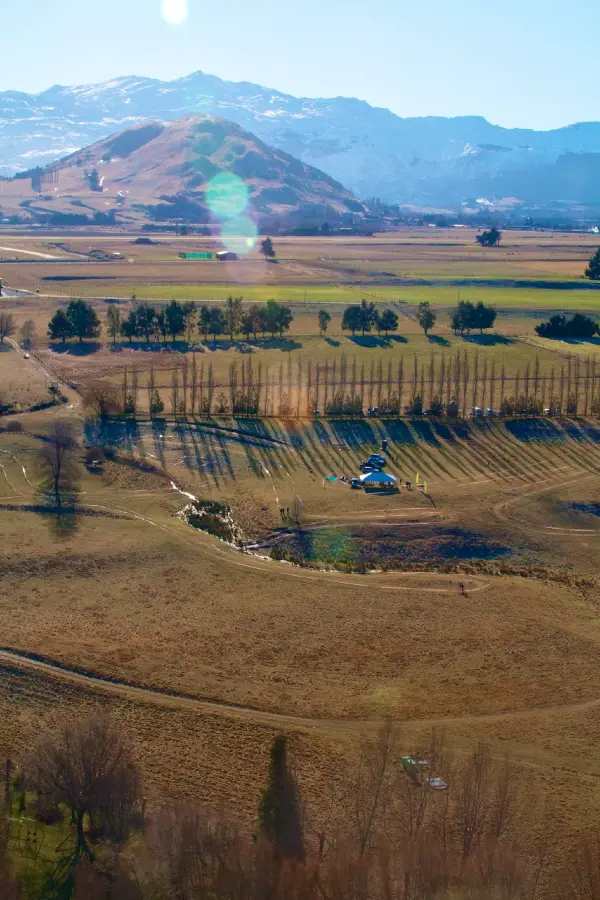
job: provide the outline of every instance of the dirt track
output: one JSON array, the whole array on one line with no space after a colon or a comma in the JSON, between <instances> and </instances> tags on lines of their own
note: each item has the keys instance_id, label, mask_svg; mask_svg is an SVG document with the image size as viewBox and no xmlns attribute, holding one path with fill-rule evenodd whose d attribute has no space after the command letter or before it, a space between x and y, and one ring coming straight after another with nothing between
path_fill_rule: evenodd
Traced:
<instances>
[{"instance_id":1,"label":"dirt track","mask_svg":"<svg viewBox=\"0 0 600 900\"><path fill-rule=\"evenodd\" d=\"M316 729L333 732L356 732L377 730L384 723L382 719L354 719L312 718L269 712L247 706L156 690L148 686L136 685L65 667L50 659L43 659L11 648L1 648L0 661L30 671L94 691L137 702L175 709L188 710L280 728L308 731ZM600 696L584 700L544 707L537 706L499 713L475 715L435 717L423 719L398 720L394 724L427 727L442 727L472 722L491 723L527 718L534 714L547 714L586 711L600 707Z\"/></svg>"}]
</instances>

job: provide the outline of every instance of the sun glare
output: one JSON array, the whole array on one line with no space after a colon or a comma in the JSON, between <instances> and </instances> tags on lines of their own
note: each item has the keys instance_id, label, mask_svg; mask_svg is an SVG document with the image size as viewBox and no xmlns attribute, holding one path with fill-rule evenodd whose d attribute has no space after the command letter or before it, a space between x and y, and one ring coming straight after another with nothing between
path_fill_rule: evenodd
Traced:
<instances>
[{"instance_id":1,"label":"sun glare","mask_svg":"<svg viewBox=\"0 0 600 900\"><path fill-rule=\"evenodd\" d=\"M188 0L161 0L161 12L163 17L168 24L175 25L182 24L188 16Z\"/></svg>"}]
</instances>

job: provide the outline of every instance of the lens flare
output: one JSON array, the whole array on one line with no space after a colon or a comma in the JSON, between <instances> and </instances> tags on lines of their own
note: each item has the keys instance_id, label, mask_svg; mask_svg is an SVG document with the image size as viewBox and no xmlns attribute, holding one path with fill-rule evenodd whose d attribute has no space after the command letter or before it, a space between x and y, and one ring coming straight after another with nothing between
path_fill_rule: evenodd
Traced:
<instances>
[{"instance_id":1,"label":"lens flare","mask_svg":"<svg viewBox=\"0 0 600 900\"><path fill-rule=\"evenodd\" d=\"M161 0L161 12L162 16L167 23L173 25L180 25L187 19L189 11L188 4L188 0Z\"/></svg>"},{"instance_id":2,"label":"lens flare","mask_svg":"<svg viewBox=\"0 0 600 900\"><path fill-rule=\"evenodd\" d=\"M206 202L212 213L219 218L226 219L234 219L240 216L248 206L249 198L248 188L242 179L232 174L224 172L212 178L207 187L206 194Z\"/></svg>"},{"instance_id":3,"label":"lens flare","mask_svg":"<svg viewBox=\"0 0 600 900\"><path fill-rule=\"evenodd\" d=\"M357 549L355 541L349 532L339 528L331 527L325 527L314 534L312 542L312 558L327 563L355 564L357 557Z\"/></svg>"},{"instance_id":4,"label":"lens flare","mask_svg":"<svg viewBox=\"0 0 600 900\"><path fill-rule=\"evenodd\" d=\"M255 223L247 217L240 217L227 220L223 225L221 231L221 240L224 246L229 250L234 252L239 255L247 254L256 244L258 233Z\"/></svg>"}]
</instances>

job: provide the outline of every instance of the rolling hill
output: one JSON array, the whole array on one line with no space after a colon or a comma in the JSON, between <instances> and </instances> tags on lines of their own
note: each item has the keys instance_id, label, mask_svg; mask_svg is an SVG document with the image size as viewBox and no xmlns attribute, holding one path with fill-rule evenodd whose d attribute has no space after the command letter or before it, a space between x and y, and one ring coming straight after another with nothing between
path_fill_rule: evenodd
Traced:
<instances>
[{"instance_id":1,"label":"rolling hill","mask_svg":"<svg viewBox=\"0 0 600 900\"><path fill-rule=\"evenodd\" d=\"M214 117L193 117L166 123L154 121L134 126L44 167L31 170L0 182L0 205L3 216L18 215L26 219L76 225L76 217L104 224L114 221L126 223L163 222L175 219L204 223L220 218L248 217L260 223L276 220L290 224L305 221L353 221L365 215L365 206L331 177L282 151L272 148L234 123ZM207 194L211 189L218 192L212 199Z\"/></svg>"},{"instance_id":2,"label":"rolling hill","mask_svg":"<svg viewBox=\"0 0 600 900\"><path fill-rule=\"evenodd\" d=\"M295 97L251 83L234 83L200 72L169 82L143 77L122 77L100 84L71 87L57 86L35 95L14 91L0 92L0 175L8 176L58 158L119 131L153 118L166 121L194 115L217 115L236 123L268 143L322 170L364 199L375 195L388 202L455 209L503 199L522 207L593 207L600 204L600 122L587 122L545 132L501 128L478 116L404 118L354 98L312 99Z\"/></svg>"}]
</instances>

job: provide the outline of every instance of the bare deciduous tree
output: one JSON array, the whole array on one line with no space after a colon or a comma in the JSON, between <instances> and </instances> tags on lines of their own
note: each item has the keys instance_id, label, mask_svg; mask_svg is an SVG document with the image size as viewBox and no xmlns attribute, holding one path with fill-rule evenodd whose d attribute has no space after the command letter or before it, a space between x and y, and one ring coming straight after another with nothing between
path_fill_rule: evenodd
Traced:
<instances>
[{"instance_id":1,"label":"bare deciduous tree","mask_svg":"<svg viewBox=\"0 0 600 900\"><path fill-rule=\"evenodd\" d=\"M94 856L84 829L84 820L88 815L91 832L97 830L115 841L122 841L127 837L132 816L140 797L139 775L128 745L106 716L96 714L86 719L67 723L57 731L42 735L35 746L29 762L29 777L38 789L57 803L64 804L70 809L76 830L76 844L75 855L78 859L84 854L93 862Z\"/></svg>"},{"instance_id":2,"label":"bare deciduous tree","mask_svg":"<svg viewBox=\"0 0 600 900\"><path fill-rule=\"evenodd\" d=\"M35 323L32 319L28 319L21 325L20 334L21 341L26 348L31 348L35 342L36 328Z\"/></svg>"},{"instance_id":3,"label":"bare deciduous tree","mask_svg":"<svg viewBox=\"0 0 600 900\"><path fill-rule=\"evenodd\" d=\"M56 420L52 425L50 432L38 454L38 458L42 476L42 487L53 493L57 506L61 506L61 496L64 491L72 491L76 488L78 469L76 454L78 447L76 432L73 423L67 420Z\"/></svg>"},{"instance_id":4,"label":"bare deciduous tree","mask_svg":"<svg viewBox=\"0 0 600 900\"><path fill-rule=\"evenodd\" d=\"M109 383L101 381L94 381L85 385L83 392L84 401L86 408L92 409L96 415L102 418L123 408L122 398L123 388L120 392L117 387Z\"/></svg>"},{"instance_id":5,"label":"bare deciduous tree","mask_svg":"<svg viewBox=\"0 0 600 900\"><path fill-rule=\"evenodd\" d=\"M5 337L10 337L16 332L16 325L14 317L12 313L4 312L0 312L0 345L3 345Z\"/></svg>"},{"instance_id":6,"label":"bare deciduous tree","mask_svg":"<svg viewBox=\"0 0 600 900\"><path fill-rule=\"evenodd\" d=\"M397 754L398 735L389 721L380 731L374 741L365 743L361 748L360 759L352 789L354 799L352 812L353 824L355 829L359 852L362 856L369 846L391 797L392 783L397 776L397 770L394 765Z\"/></svg>"}]
</instances>

